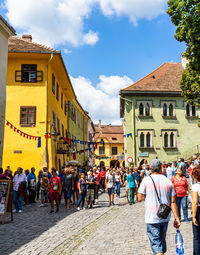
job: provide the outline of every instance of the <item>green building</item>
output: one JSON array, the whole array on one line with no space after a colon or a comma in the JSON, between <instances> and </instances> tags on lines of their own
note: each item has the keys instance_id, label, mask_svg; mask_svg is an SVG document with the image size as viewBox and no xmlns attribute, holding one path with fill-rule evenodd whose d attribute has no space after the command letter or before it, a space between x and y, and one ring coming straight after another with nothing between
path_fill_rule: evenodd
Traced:
<instances>
[{"instance_id":1,"label":"green building","mask_svg":"<svg viewBox=\"0 0 200 255\"><path fill-rule=\"evenodd\" d=\"M147 159L149 162L156 157L163 161L170 162L168 161L176 160L181 157L187 158L193 154L198 152L200 141L200 131L198 124L199 110L194 106L188 105L185 98L181 95L180 82L183 70L183 65L180 63L165 63L137 82L130 86L121 90L120 91L120 115L123 121L125 136L125 160L127 165L127 159L131 157L133 158L133 162L137 164L141 162L142 159Z\"/></svg>"}]
</instances>

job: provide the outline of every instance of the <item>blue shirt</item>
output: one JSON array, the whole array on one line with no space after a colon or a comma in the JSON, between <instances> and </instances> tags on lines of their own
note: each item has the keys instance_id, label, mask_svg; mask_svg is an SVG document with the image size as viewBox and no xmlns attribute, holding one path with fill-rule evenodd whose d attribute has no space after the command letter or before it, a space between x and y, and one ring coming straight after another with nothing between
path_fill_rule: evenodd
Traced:
<instances>
[{"instance_id":1,"label":"blue shirt","mask_svg":"<svg viewBox=\"0 0 200 255\"><path fill-rule=\"evenodd\" d=\"M36 175L32 173L30 173L27 178L27 181L31 181L29 180L34 179L36 182Z\"/></svg>"},{"instance_id":2,"label":"blue shirt","mask_svg":"<svg viewBox=\"0 0 200 255\"><path fill-rule=\"evenodd\" d=\"M129 188L135 188L136 186L135 185L135 181L136 179L134 175L130 175L130 173L127 177L128 185Z\"/></svg>"}]
</instances>

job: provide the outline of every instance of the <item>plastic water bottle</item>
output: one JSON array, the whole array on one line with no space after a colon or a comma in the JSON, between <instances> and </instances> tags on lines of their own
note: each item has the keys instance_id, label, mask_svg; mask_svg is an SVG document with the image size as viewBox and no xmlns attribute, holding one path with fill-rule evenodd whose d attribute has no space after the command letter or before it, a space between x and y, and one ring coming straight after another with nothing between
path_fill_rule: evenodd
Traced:
<instances>
[{"instance_id":1,"label":"plastic water bottle","mask_svg":"<svg viewBox=\"0 0 200 255\"><path fill-rule=\"evenodd\" d=\"M176 253L177 255L181 255L184 254L184 247L183 238L181 234L179 229L177 229L176 238L175 236L176 249Z\"/></svg>"}]
</instances>

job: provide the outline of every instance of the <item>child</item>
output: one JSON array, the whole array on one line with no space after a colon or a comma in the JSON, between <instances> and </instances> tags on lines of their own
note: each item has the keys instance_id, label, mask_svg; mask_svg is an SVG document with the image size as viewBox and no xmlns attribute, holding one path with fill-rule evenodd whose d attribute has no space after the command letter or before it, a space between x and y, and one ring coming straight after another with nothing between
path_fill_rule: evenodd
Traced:
<instances>
[{"instance_id":1,"label":"child","mask_svg":"<svg viewBox=\"0 0 200 255\"><path fill-rule=\"evenodd\" d=\"M49 184L48 177L48 173L46 172L44 172L40 183L41 195L41 205L38 207L42 207L45 206L44 202L47 201L48 201L48 182Z\"/></svg>"}]
</instances>

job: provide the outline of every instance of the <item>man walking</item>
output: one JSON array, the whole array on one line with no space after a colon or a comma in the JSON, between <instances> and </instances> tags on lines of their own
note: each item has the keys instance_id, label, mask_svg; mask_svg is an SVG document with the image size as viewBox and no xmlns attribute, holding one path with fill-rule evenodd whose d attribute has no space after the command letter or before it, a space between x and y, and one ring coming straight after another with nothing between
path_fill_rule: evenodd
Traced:
<instances>
[{"instance_id":1,"label":"man walking","mask_svg":"<svg viewBox=\"0 0 200 255\"><path fill-rule=\"evenodd\" d=\"M174 223L174 227L178 228L180 226L180 222L177 209L176 202L176 194L174 190L173 186L170 180L163 175L162 176L161 170L162 164L160 160L154 159L151 163L151 167L152 175L145 178L142 182L138 191L137 197L139 202L145 201L145 220L147 224L147 233L150 241L151 247L153 254L158 255L163 255L166 251L166 235L167 231L168 223L170 219L170 214L166 219L158 218L157 214L160 203L170 206L174 215L175 219ZM155 188L156 187L160 202L159 203L158 199Z\"/></svg>"},{"instance_id":2,"label":"man walking","mask_svg":"<svg viewBox=\"0 0 200 255\"><path fill-rule=\"evenodd\" d=\"M106 177L106 187L109 197L109 206L111 206L111 204L114 205L114 193L115 189L114 191L115 183L115 176L111 167L109 170L109 172Z\"/></svg>"},{"instance_id":3,"label":"man walking","mask_svg":"<svg viewBox=\"0 0 200 255\"><path fill-rule=\"evenodd\" d=\"M136 189L136 179L134 173L133 175L133 171L131 168L130 173L127 177L128 186L129 188L129 204L131 205L136 202L134 202L134 197Z\"/></svg>"}]
</instances>

